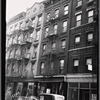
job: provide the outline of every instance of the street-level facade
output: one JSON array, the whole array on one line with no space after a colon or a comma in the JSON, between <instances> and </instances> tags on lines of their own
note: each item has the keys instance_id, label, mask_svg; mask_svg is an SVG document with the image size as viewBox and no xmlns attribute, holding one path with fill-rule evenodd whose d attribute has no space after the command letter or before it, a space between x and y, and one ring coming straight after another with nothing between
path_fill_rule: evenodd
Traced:
<instances>
[{"instance_id":1,"label":"street-level facade","mask_svg":"<svg viewBox=\"0 0 100 100\"><path fill-rule=\"evenodd\" d=\"M8 25L7 29L10 34L7 35L8 42L7 40L7 50L6 54L7 60L6 58L7 63L6 68L6 82L9 84L6 90L6 92L8 88L8 91L10 86L11 90L11 95L16 95L14 94L20 93L17 95L22 96L28 96L33 95L37 96L37 91L36 93L37 87L37 82L38 80L35 81L34 78L37 74L37 69L39 57L39 52L41 40L42 33L43 21L44 16L43 11L44 13L44 7L43 3L35 3L32 7L28 8L26 12L25 13L25 17L24 15L23 20L19 17L23 15L17 14L19 15L17 15L9 21L9 25ZM21 19L16 19L19 18ZM12 35L11 33L12 31Z\"/></svg>"}]
</instances>

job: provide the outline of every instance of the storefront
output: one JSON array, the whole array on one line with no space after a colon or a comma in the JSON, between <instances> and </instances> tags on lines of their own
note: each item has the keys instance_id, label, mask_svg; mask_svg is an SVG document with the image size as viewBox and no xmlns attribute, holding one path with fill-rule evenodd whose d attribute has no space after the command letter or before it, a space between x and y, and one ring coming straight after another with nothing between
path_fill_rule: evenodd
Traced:
<instances>
[{"instance_id":1,"label":"storefront","mask_svg":"<svg viewBox=\"0 0 100 100\"><path fill-rule=\"evenodd\" d=\"M68 75L67 77L66 75L65 81L68 82L67 95L67 100L97 100L97 81L96 76L88 75L79 75L81 76L77 75Z\"/></svg>"}]
</instances>

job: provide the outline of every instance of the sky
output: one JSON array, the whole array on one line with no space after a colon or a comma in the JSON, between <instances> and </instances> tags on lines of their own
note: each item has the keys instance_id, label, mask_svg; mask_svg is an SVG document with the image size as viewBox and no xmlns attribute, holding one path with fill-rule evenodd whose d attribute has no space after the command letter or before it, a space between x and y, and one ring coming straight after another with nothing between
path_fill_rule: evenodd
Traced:
<instances>
[{"instance_id":1,"label":"sky","mask_svg":"<svg viewBox=\"0 0 100 100\"><path fill-rule=\"evenodd\" d=\"M26 11L26 9L31 7L31 5L32 7L35 2L40 2L45 0L6 0L6 21L8 22L10 18L11 18L24 11L25 13Z\"/></svg>"}]
</instances>

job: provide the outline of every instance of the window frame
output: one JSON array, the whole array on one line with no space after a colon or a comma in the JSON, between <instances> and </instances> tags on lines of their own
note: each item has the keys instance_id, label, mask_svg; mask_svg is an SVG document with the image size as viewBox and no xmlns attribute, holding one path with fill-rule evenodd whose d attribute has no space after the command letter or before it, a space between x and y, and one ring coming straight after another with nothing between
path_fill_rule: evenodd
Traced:
<instances>
[{"instance_id":1,"label":"window frame","mask_svg":"<svg viewBox=\"0 0 100 100\"><path fill-rule=\"evenodd\" d=\"M77 0L77 7L82 6L82 0Z\"/></svg>"},{"instance_id":2,"label":"window frame","mask_svg":"<svg viewBox=\"0 0 100 100\"><path fill-rule=\"evenodd\" d=\"M50 13L51 12L47 13L46 20L46 22L49 22L50 18Z\"/></svg>"},{"instance_id":3,"label":"window frame","mask_svg":"<svg viewBox=\"0 0 100 100\"><path fill-rule=\"evenodd\" d=\"M41 73L41 75L44 74L44 70L45 70L45 62L43 61L40 63L40 73ZM42 66L42 64L44 65ZM42 68L43 67L43 68Z\"/></svg>"},{"instance_id":4,"label":"window frame","mask_svg":"<svg viewBox=\"0 0 100 100\"><path fill-rule=\"evenodd\" d=\"M63 21L63 25L63 32L67 32L67 27L68 23L68 21L66 20L67 21ZM64 24L65 23L67 23L67 24ZM66 26L65 27L65 25L66 25ZM65 31L65 29L66 29L66 30Z\"/></svg>"},{"instance_id":5,"label":"window frame","mask_svg":"<svg viewBox=\"0 0 100 100\"><path fill-rule=\"evenodd\" d=\"M94 21L93 18L94 14L94 10L92 9L88 11L88 23L92 23ZM93 11L93 15L89 15L89 14L92 10ZM92 18L92 21L89 19Z\"/></svg>"},{"instance_id":6,"label":"window frame","mask_svg":"<svg viewBox=\"0 0 100 100\"><path fill-rule=\"evenodd\" d=\"M62 50L64 50L66 46L66 39L62 39L64 40L61 40L61 45ZM62 46L63 42L65 42L65 45L63 45Z\"/></svg>"},{"instance_id":7,"label":"window frame","mask_svg":"<svg viewBox=\"0 0 100 100\"><path fill-rule=\"evenodd\" d=\"M56 23L53 27L54 34L57 34L58 26Z\"/></svg>"},{"instance_id":8,"label":"window frame","mask_svg":"<svg viewBox=\"0 0 100 100\"><path fill-rule=\"evenodd\" d=\"M81 22L82 18L82 14L78 14L77 16L76 14L76 27L82 26L81 25L82 23ZM78 20L79 15L80 17Z\"/></svg>"},{"instance_id":9,"label":"window frame","mask_svg":"<svg viewBox=\"0 0 100 100\"><path fill-rule=\"evenodd\" d=\"M54 52L56 48L56 42L51 42L51 48Z\"/></svg>"},{"instance_id":10,"label":"window frame","mask_svg":"<svg viewBox=\"0 0 100 100\"><path fill-rule=\"evenodd\" d=\"M76 59L73 59L73 73L78 73L79 64L80 64L79 58L74 58ZM78 61L78 65L74 65L75 64L75 60Z\"/></svg>"},{"instance_id":11,"label":"window frame","mask_svg":"<svg viewBox=\"0 0 100 100\"><path fill-rule=\"evenodd\" d=\"M69 7L70 6L66 5L64 7L64 15L67 15L68 13L68 11ZM68 8L68 9L65 9L67 6ZM66 12L67 12L67 13L66 14Z\"/></svg>"},{"instance_id":12,"label":"window frame","mask_svg":"<svg viewBox=\"0 0 100 100\"><path fill-rule=\"evenodd\" d=\"M55 12L55 19L59 17L59 9L56 9Z\"/></svg>"},{"instance_id":13,"label":"window frame","mask_svg":"<svg viewBox=\"0 0 100 100\"><path fill-rule=\"evenodd\" d=\"M59 59L59 74L63 74L64 72L64 68L65 60L63 59ZM60 62L63 61L63 64ZM63 66L62 67L62 65L63 65Z\"/></svg>"}]
</instances>

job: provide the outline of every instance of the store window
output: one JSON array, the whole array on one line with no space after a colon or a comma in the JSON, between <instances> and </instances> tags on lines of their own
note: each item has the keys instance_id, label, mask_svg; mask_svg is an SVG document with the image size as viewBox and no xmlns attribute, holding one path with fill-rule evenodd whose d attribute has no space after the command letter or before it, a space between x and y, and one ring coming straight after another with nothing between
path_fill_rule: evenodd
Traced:
<instances>
[{"instance_id":1,"label":"store window","mask_svg":"<svg viewBox=\"0 0 100 100\"><path fill-rule=\"evenodd\" d=\"M94 22L93 21L93 10L89 10L91 11L88 11L88 23Z\"/></svg>"},{"instance_id":2,"label":"store window","mask_svg":"<svg viewBox=\"0 0 100 100\"><path fill-rule=\"evenodd\" d=\"M55 10L55 18L58 18L59 16L59 9Z\"/></svg>"},{"instance_id":3,"label":"store window","mask_svg":"<svg viewBox=\"0 0 100 100\"><path fill-rule=\"evenodd\" d=\"M74 59L73 62L73 73L78 73L79 61L79 59Z\"/></svg>"},{"instance_id":4,"label":"store window","mask_svg":"<svg viewBox=\"0 0 100 100\"><path fill-rule=\"evenodd\" d=\"M72 82L68 83L68 89L67 96L68 100L97 100L97 87L94 87L92 88L88 86L92 86L92 84L96 86L96 83L84 83L86 82L82 83L73 83L75 82L71 83ZM77 84L77 86L74 85Z\"/></svg>"},{"instance_id":5,"label":"store window","mask_svg":"<svg viewBox=\"0 0 100 100\"><path fill-rule=\"evenodd\" d=\"M80 14L76 16L76 25L77 27L81 25L81 14Z\"/></svg>"},{"instance_id":6,"label":"store window","mask_svg":"<svg viewBox=\"0 0 100 100\"><path fill-rule=\"evenodd\" d=\"M66 32L67 30L67 21L64 21L63 24L63 32Z\"/></svg>"},{"instance_id":7,"label":"store window","mask_svg":"<svg viewBox=\"0 0 100 100\"><path fill-rule=\"evenodd\" d=\"M34 88L34 83L28 83L27 93L26 96L33 96Z\"/></svg>"},{"instance_id":8,"label":"store window","mask_svg":"<svg viewBox=\"0 0 100 100\"><path fill-rule=\"evenodd\" d=\"M57 34L57 30L58 26L56 23L54 26L54 34Z\"/></svg>"},{"instance_id":9,"label":"store window","mask_svg":"<svg viewBox=\"0 0 100 100\"><path fill-rule=\"evenodd\" d=\"M68 13L68 5L66 6L64 6L64 15L67 15Z\"/></svg>"},{"instance_id":10,"label":"store window","mask_svg":"<svg viewBox=\"0 0 100 100\"><path fill-rule=\"evenodd\" d=\"M60 60L60 64L59 73L62 74L63 74L64 70L64 59L62 59Z\"/></svg>"}]
</instances>

